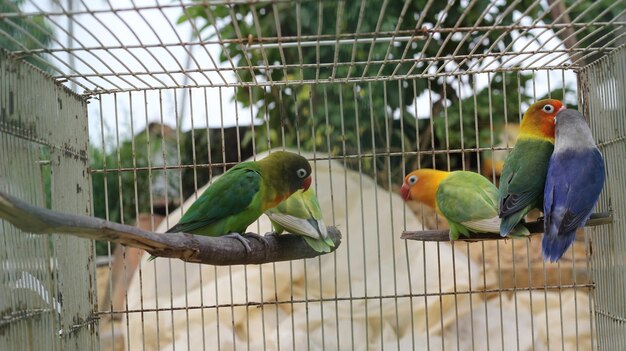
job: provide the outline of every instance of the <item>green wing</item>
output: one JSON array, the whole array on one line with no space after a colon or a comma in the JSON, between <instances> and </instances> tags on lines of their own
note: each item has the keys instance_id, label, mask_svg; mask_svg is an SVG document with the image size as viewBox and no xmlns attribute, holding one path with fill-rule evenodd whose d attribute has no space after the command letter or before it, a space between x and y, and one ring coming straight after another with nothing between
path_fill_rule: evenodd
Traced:
<instances>
[{"instance_id":1,"label":"green wing","mask_svg":"<svg viewBox=\"0 0 626 351\"><path fill-rule=\"evenodd\" d=\"M219 236L234 232L242 232L262 214L260 191L262 187L262 179L255 162L243 162L232 168L210 185L200 197L192 205L186 212L177 225L171 228L168 232L183 232L213 236Z\"/></svg>"},{"instance_id":2,"label":"green wing","mask_svg":"<svg viewBox=\"0 0 626 351\"><path fill-rule=\"evenodd\" d=\"M501 222L497 212L498 189L486 178L479 174L465 171L456 171L441 182L437 191L437 203L440 211L448 221L450 228L450 240L457 240L461 234L470 238L472 232L479 233L498 233ZM528 236L529 232L523 225L519 224L511 231L510 236L515 238Z\"/></svg>"},{"instance_id":3,"label":"green wing","mask_svg":"<svg viewBox=\"0 0 626 351\"><path fill-rule=\"evenodd\" d=\"M497 188L487 179L481 175L473 172L465 171L455 171L440 183L436 196L438 208L447 220L461 224L465 222L489 219L497 217Z\"/></svg>"},{"instance_id":4,"label":"green wing","mask_svg":"<svg viewBox=\"0 0 626 351\"><path fill-rule=\"evenodd\" d=\"M450 240L456 240L461 234L469 237L471 232L496 232L499 227L499 220L497 216L497 199L498 193L497 189L488 179L477 173L465 171L455 171L440 183L436 195L439 210L447 220L450 227Z\"/></svg>"},{"instance_id":5,"label":"green wing","mask_svg":"<svg viewBox=\"0 0 626 351\"><path fill-rule=\"evenodd\" d=\"M545 180L549 164L549 160L553 150L553 144L548 141L544 141L536 139L525 139L518 142L513 150L506 158L501 177L500 190L500 214L504 216L509 215L522 209L529 205L535 205L542 196L545 184Z\"/></svg>"},{"instance_id":6,"label":"green wing","mask_svg":"<svg viewBox=\"0 0 626 351\"><path fill-rule=\"evenodd\" d=\"M277 206L266 211L277 233L281 233L284 229L291 233L304 236L308 244L314 249L319 252L330 252L330 247L334 247L332 240L328 237L327 230L322 217L322 212L313 188L309 188L306 192L299 190Z\"/></svg>"},{"instance_id":7,"label":"green wing","mask_svg":"<svg viewBox=\"0 0 626 351\"><path fill-rule=\"evenodd\" d=\"M517 141L515 147L506 158L500 180L499 197L499 215L502 219L501 234L507 235L518 222L533 208L542 208L544 186L550 158L554 147L551 142L537 139L523 139Z\"/></svg>"}]
</instances>

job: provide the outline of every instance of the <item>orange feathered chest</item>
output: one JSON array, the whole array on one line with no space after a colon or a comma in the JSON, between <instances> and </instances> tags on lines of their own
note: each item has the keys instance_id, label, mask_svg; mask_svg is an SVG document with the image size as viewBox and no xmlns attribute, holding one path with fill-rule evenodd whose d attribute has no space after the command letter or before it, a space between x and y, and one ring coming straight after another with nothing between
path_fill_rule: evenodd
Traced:
<instances>
[{"instance_id":1,"label":"orange feathered chest","mask_svg":"<svg viewBox=\"0 0 626 351\"><path fill-rule=\"evenodd\" d=\"M265 211L276 206L283 201L287 199L290 195L289 191L285 189L277 189L268 184L264 184L264 190L262 196L262 207L263 211Z\"/></svg>"},{"instance_id":2,"label":"orange feathered chest","mask_svg":"<svg viewBox=\"0 0 626 351\"><path fill-rule=\"evenodd\" d=\"M289 194L278 194L270 198L270 200L265 202L264 205L264 211L271 208L275 207L280 203L285 200L289 197Z\"/></svg>"},{"instance_id":3,"label":"orange feathered chest","mask_svg":"<svg viewBox=\"0 0 626 351\"><path fill-rule=\"evenodd\" d=\"M280 203L288 198L291 194L287 185L288 180L283 177L282 174L278 173L278 168L273 168L271 169L263 169L261 173L263 174L263 182L261 188L261 199L263 212L271 208L275 207Z\"/></svg>"}]
</instances>

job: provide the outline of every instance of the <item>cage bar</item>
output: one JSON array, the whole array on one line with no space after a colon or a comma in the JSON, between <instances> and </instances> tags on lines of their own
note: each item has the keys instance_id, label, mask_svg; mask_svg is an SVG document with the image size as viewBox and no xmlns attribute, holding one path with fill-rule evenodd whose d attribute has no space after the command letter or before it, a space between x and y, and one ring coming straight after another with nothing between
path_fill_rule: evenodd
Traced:
<instances>
[{"instance_id":1,"label":"cage bar","mask_svg":"<svg viewBox=\"0 0 626 351\"><path fill-rule=\"evenodd\" d=\"M17 196L32 204L68 213L88 215L92 213L90 175L87 171L88 157L86 103L82 98L29 65L12 57L0 49L0 105L2 113L0 120L0 170L0 191ZM19 345L31 349L70 350L95 350L98 344L94 255L92 241L56 235L37 236L19 230L4 220L0 220L3 248L0 253L2 282L0 292L1 317L0 329L4 335L0 341L1 349L15 349Z\"/></svg>"},{"instance_id":2,"label":"cage bar","mask_svg":"<svg viewBox=\"0 0 626 351\"><path fill-rule=\"evenodd\" d=\"M319 349L468 350L624 350L624 241L622 237L624 132L624 46L626 42L626 4L622 1L559 0L504 1L450 0L390 1L250 0L96 2L72 0L51 2L3 1L0 16L0 45L7 50L0 58L0 191L37 206L75 214L90 215L157 233L167 230L215 178L241 161L263 157L266 151L288 149L302 154L310 161L325 222L341 230L343 243L334 253L308 259L259 265L215 267L162 258L147 263L144 251L109 243L23 233L4 220L0 227L0 261L7 266L0 281L0 335L0 348L60 349L147 350ZM478 242L448 242L446 221L426 205L404 202L398 194L405 173L418 168L476 171L497 184L505 155L514 145L523 112L532 102L545 97L557 98L584 113L607 162L607 183L595 212L607 214L600 225L586 227L557 265L542 262L540 234L525 240L482 240ZM401 240L402 232L436 233L437 242ZM272 230L267 218L263 217L248 230L262 233ZM527 218L540 231L539 212ZM28 345L28 335L40 336Z\"/></svg>"}]
</instances>

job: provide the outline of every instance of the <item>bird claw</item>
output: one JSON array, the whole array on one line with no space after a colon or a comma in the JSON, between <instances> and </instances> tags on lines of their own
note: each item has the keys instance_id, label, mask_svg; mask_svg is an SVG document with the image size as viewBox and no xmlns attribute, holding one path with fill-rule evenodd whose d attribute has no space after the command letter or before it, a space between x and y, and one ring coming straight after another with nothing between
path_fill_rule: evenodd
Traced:
<instances>
[{"instance_id":1,"label":"bird claw","mask_svg":"<svg viewBox=\"0 0 626 351\"><path fill-rule=\"evenodd\" d=\"M243 235L253 237L259 241L264 245L266 249L270 247L270 243L269 242L265 237L264 235L256 234L258 233L248 232L250 233L246 233Z\"/></svg>"},{"instance_id":2,"label":"bird claw","mask_svg":"<svg viewBox=\"0 0 626 351\"><path fill-rule=\"evenodd\" d=\"M275 231L271 231L271 232L266 233L264 237L279 237L277 236L281 235L276 232ZM267 239L265 238L264 238L265 240Z\"/></svg>"},{"instance_id":3,"label":"bird claw","mask_svg":"<svg viewBox=\"0 0 626 351\"><path fill-rule=\"evenodd\" d=\"M252 237L258 240L264 245L266 249L270 247L269 241L262 235L255 233L249 232L251 233L238 234L240 233L231 233L224 236L224 237L228 237L236 239L242 243L245 248L247 253L249 254L252 252L252 248L250 246L248 237Z\"/></svg>"},{"instance_id":4,"label":"bird claw","mask_svg":"<svg viewBox=\"0 0 626 351\"><path fill-rule=\"evenodd\" d=\"M252 252L252 250L249 244L249 243L248 239L247 239L240 234L238 233L229 233L231 234L224 235L224 237L228 237L236 239L241 242L244 247L245 247L246 251L248 254Z\"/></svg>"}]
</instances>

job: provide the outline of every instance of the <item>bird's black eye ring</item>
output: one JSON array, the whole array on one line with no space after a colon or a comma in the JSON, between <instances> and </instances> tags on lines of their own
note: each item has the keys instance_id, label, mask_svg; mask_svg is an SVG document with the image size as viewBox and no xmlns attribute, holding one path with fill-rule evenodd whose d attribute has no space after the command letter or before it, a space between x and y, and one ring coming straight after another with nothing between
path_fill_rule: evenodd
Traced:
<instances>
[{"instance_id":1,"label":"bird's black eye ring","mask_svg":"<svg viewBox=\"0 0 626 351\"><path fill-rule=\"evenodd\" d=\"M418 178L418 177L414 175L410 177L409 176L408 182L410 185L414 185L417 182Z\"/></svg>"},{"instance_id":2,"label":"bird's black eye ring","mask_svg":"<svg viewBox=\"0 0 626 351\"><path fill-rule=\"evenodd\" d=\"M303 178L304 178L308 175L306 170L303 168L301 168L296 171L297 176L302 179Z\"/></svg>"},{"instance_id":3,"label":"bird's black eye ring","mask_svg":"<svg viewBox=\"0 0 626 351\"><path fill-rule=\"evenodd\" d=\"M543 106L542 110L547 113L553 113L555 109L554 108L552 105L548 104L547 104Z\"/></svg>"}]
</instances>

